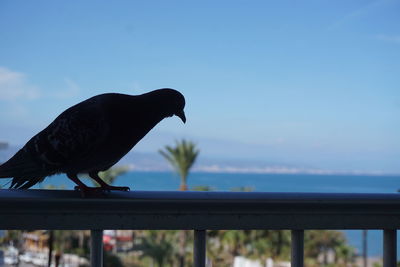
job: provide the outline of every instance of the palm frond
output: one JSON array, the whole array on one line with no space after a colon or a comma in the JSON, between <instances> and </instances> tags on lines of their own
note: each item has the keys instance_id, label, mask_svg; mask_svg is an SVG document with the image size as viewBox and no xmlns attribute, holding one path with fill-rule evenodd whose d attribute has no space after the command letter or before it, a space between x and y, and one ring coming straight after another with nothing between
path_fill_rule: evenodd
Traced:
<instances>
[{"instance_id":1,"label":"palm frond","mask_svg":"<svg viewBox=\"0 0 400 267\"><path fill-rule=\"evenodd\" d=\"M180 141L176 141L175 147L165 146L164 150L159 150L159 152L172 166L175 170L180 176L182 180L182 185L186 185L187 176L191 168L195 162L199 154L199 150L197 149L195 144L189 141L183 139Z\"/></svg>"}]
</instances>

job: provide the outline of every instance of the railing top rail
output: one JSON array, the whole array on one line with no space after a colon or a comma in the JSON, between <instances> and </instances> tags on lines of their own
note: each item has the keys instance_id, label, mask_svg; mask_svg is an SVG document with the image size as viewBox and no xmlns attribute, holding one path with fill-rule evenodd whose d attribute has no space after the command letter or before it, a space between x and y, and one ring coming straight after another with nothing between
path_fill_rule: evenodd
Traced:
<instances>
[{"instance_id":1,"label":"railing top rail","mask_svg":"<svg viewBox=\"0 0 400 267\"><path fill-rule=\"evenodd\" d=\"M232 192L205 192L153 191L112 192L96 197L82 198L79 192L66 190L0 190L0 228L7 229L150 229L385 229L400 229L400 194L303 193Z\"/></svg>"},{"instance_id":2,"label":"railing top rail","mask_svg":"<svg viewBox=\"0 0 400 267\"><path fill-rule=\"evenodd\" d=\"M228 201L232 200L249 201L290 201L311 202L316 201L339 202L352 202L356 201L363 202L388 202L399 203L400 199L400 193L320 193L290 192L238 192L216 191L133 191L125 192L119 191L105 192L96 196L91 196L83 198L79 192L74 190L52 190L32 189L28 190L0 189L0 200L23 199L30 199L34 200L45 199L65 199L86 201L90 199L105 200L115 199L122 200L131 200L135 201L142 200L199 200Z\"/></svg>"}]
</instances>

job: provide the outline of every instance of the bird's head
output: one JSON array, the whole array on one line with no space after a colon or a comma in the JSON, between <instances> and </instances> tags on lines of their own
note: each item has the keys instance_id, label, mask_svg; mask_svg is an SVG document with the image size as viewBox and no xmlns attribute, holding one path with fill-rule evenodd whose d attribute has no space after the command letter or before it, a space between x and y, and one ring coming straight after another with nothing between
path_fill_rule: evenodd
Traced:
<instances>
[{"instance_id":1,"label":"bird's head","mask_svg":"<svg viewBox=\"0 0 400 267\"><path fill-rule=\"evenodd\" d=\"M162 88L164 89L159 89L152 92L156 94L159 100L159 104L164 108L165 114L166 117L170 117L175 115L179 117L185 124L186 120L186 119L184 111L185 103L185 99L183 95L178 91L173 89L167 88Z\"/></svg>"}]
</instances>

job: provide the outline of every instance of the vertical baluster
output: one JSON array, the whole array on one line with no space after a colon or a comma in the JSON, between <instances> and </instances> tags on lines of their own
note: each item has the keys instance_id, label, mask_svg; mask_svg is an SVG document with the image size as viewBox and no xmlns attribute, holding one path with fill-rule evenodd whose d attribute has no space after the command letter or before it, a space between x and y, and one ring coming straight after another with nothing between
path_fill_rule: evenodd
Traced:
<instances>
[{"instance_id":1,"label":"vertical baluster","mask_svg":"<svg viewBox=\"0 0 400 267\"><path fill-rule=\"evenodd\" d=\"M90 266L93 267L102 267L103 265L103 230L91 230L91 248L90 252L91 254L90 261L91 259Z\"/></svg>"},{"instance_id":2,"label":"vertical baluster","mask_svg":"<svg viewBox=\"0 0 400 267\"><path fill-rule=\"evenodd\" d=\"M385 229L383 232L383 267L394 267L396 266L397 256L397 234L396 229L392 230L393 229Z\"/></svg>"},{"instance_id":3,"label":"vertical baluster","mask_svg":"<svg viewBox=\"0 0 400 267\"><path fill-rule=\"evenodd\" d=\"M294 267L303 267L304 257L304 230L292 230L291 233L291 266Z\"/></svg>"},{"instance_id":4,"label":"vertical baluster","mask_svg":"<svg viewBox=\"0 0 400 267\"><path fill-rule=\"evenodd\" d=\"M363 260L362 267L368 267L368 230L364 229L363 231L362 229L362 250L363 252L362 256Z\"/></svg>"},{"instance_id":5,"label":"vertical baluster","mask_svg":"<svg viewBox=\"0 0 400 267\"><path fill-rule=\"evenodd\" d=\"M206 263L206 230L194 230L194 266L197 267L205 267Z\"/></svg>"}]
</instances>

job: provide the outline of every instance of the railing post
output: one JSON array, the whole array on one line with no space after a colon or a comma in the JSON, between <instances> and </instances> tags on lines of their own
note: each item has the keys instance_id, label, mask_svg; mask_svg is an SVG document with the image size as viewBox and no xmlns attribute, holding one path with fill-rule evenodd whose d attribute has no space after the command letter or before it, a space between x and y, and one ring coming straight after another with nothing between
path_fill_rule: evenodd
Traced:
<instances>
[{"instance_id":1,"label":"railing post","mask_svg":"<svg viewBox=\"0 0 400 267\"><path fill-rule=\"evenodd\" d=\"M362 252L363 252L362 256L363 260L362 267L368 267L368 230L364 229L363 231L362 229Z\"/></svg>"},{"instance_id":2,"label":"railing post","mask_svg":"<svg viewBox=\"0 0 400 267\"><path fill-rule=\"evenodd\" d=\"M102 267L103 265L103 230L91 230L91 245L90 256L91 254L90 261L90 266L93 267Z\"/></svg>"},{"instance_id":3,"label":"railing post","mask_svg":"<svg viewBox=\"0 0 400 267\"><path fill-rule=\"evenodd\" d=\"M291 230L291 266L294 267L303 267L304 263L304 230Z\"/></svg>"},{"instance_id":4,"label":"railing post","mask_svg":"<svg viewBox=\"0 0 400 267\"><path fill-rule=\"evenodd\" d=\"M194 230L194 267L205 267L206 263L206 230Z\"/></svg>"},{"instance_id":5,"label":"railing post","mask_svg":"<svg viewBox=\"0 0 400 267\"><path fill-rule=\"evenodd\" d=\"M397 256L397 234L396 229L385 229L383 232L383 267L394 267L396 266Z\"/></svg>"}]
</instances>

